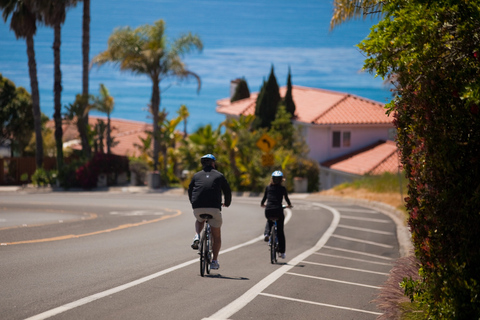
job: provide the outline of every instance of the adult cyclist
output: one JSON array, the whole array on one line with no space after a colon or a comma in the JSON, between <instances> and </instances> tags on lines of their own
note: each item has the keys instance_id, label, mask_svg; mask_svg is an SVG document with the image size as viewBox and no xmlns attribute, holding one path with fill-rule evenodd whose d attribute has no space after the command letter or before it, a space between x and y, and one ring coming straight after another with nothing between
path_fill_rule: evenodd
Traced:
<instances>
[{"instance_id":1,"label":"adult cyclist","mask_svg":"<svg viewBox=\"0 0 480 320\"><path fill-rule=\"evenodd\" d=\"M208 219L210 224L213 238L213 258L211 264L211 269L219 269L218 256L221 246L221 233L222 217L221 210L222 206L228 207L231 203L232 196L230 187L224 175L215 169L216 165L215 163L216 159L212 154L206 154L201 158L202 170L194 174L189 185L188 192L189 199L193 209L194 216L196 217L195 226L195 235L191 246L194 250L198 249L200 238L200 234L204 226L206 219L199 217L203 214L210 214L212 218ZM222 203L222 191L224 198L224 202Z\"/></svg>"},{"instance_id":2,"label":"adult cyclist","mask_svg":"<svg viewBox=\"0 0 480 320\"><path fill-rule=\"evenodd\" d=\"M280 171L274 171L271 176L271 182L265 189L264 195L260 205L265 208L265 216L267 220L265 231L265 241L269 241L270 231L274 223L272 219L277 220L277 233L279 245L279 254L281 258L286 259L286 242L284 232L284 215L282 202L284 198L288 205L288 209L292 207L288 195L286 188L281 184L284 180L283 173Z\"/></svg>"}]
</instances>

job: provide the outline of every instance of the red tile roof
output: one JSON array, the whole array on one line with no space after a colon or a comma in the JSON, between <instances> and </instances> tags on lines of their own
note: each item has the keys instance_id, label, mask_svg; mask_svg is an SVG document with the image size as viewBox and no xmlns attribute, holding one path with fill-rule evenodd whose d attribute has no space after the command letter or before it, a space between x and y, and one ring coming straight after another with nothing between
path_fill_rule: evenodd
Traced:
<instances>
[{"instance_id":1,"label":"red tile roof","mask_svg":"<svg viewBox=\"0 0 480 320\"><path fill-rule=\"evenodd\" d=\"M292 86L292 96L296 106L296 111L297 121L321 125L338 124L392 124L392 119L385 114L384 104L349 94L321 89L296 86ZM231 103L229 98L225 98L217 101L217 112L223 114L236 116L254 114L255 110L255 103L259 92L250 94L252 95L248 98ZM281 87L280 92L281 96L285 96L286 87Z\"/></svg>"},{"instance_id":2,"label":"red tile roof","mask_svg":"<svg viewBox=\"0 0 480 320\"><path fill-rule=\"evenodd\" d=\"M363 149L361 149L356 151L356 152L345 155L338 158L323 162L321 166L336 170L359 175L370 174L374 175L381 174L385 172L397 173L400 164L398 160L398 150L395 141L380 141Z\"/></svg>"},{"instance_id":3,"label":"red tile roof","mask_svg":"<svg viewBox=\"0 0 480 320\"><path fill-rule=\"evenodd\" d=\"M118 155L133 156L138 156L139 152L134 144L142 145L140 137L144 139L148 136L144 131L152 131L152 125L144 122L111 118L112 137L118 144L112 148L111 152ZM63 142L71 142L70 147L74 149L81 149L77 127L73 121L64 121L63 126ZM107 124L107 117L101 117L93 116L89 115L89 124L93 127L97 122L97 120L102 120ZM47 125L49 127L54 128L54 123L51 119ZM105 147L105 153L106 151L106 145Z\"/></svg>"}]
</instances>

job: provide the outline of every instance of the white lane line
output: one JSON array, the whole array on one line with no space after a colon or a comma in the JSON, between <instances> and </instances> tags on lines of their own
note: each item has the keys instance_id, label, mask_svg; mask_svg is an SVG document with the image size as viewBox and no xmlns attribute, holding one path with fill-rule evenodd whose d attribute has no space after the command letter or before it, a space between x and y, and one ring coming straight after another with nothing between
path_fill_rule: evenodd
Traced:
<instances>
[{"instance_id":1,"label":"white lane line","mask_svg":"<svg viewBox=\"0 0 480 320\"><path fill-rule=\"evenodd\" d=\"M338 227L341 228L349 229L353 230L369 232L369 233L373 233L387 235L394 235L394 233L390 232L375 230L366 228L362 228L350 226L339 224Z\"/></svg>"},{"instance_id":2,"label":"white lane line","mask_svg":"<svg viewBox=\"0 0 480 320\"><path fill-rule=\"evenodd\" d=\"M393 265L390 263L377 262L369 260L353 258L337 255L333 255L329 254L316 252L315 254L329 257L338 258L346 260L350 260L355 261L368 263L380 265L391 266Z\"/></svg>"},{"instance_id":3,"label":"white lane line","mask_svg":"<svg viewBox=\"0 0 480 320\"><path fill-rule=\"evenodd\" d=\"M89 296L39 314L26 319L24 320L42 320L59 314L94 301L111 295L141 284L182 268L198 262L198 258L197 258L172 267L153 274L120 286ZM254 243L264 238L263 235L249 241L219 252L221 254L226 253L240 248ZM287 209L286 211L285 224L289 221L292 215L291 210Z\"/></svg>"},{"instance_id":4,"label":"white lane line","mask_svg":"<svg viewBox=\"0 0 480 320\"><path fill-rule=\"evenodd\" d=\"M342 211L354 212L359 213L364 213L379 214L379 212L374 210L364 209L354 209L346 207L336 207L337 210Z\"/></svg>"},{"instance_id":5,"label":"white lane line","mask_svg":"<svg viewBox=\"0 0 480 320\"><path fill-rule=\"evenodd\" d=\"M355 220L371 222L386 223L391 223L391 221L382 219L363 218L359 217L352 216L348 216L342 215L342 219L346 219Z\"/></svg>"},{"instance_id":6,"label":"white lane line","mask_svg":"<svg viewBox=\"0 0 480 320\"><path fill-rule=\"evenodd\" d=\"M394 247L394 246L383 244L371 241L369 241L361 239L349 237L337 235L332 235L332 238L336 238L350 241L363 243L377 246L387 248L393 249Z\"/></svg>"},{"instance_id":7,"label":"white lane line","mask_svg":"<svg viewBox=\"0 0 480 320\"><path fill-rule=\"evenodd\" d=\"M326 281L345 284L351 285L364 287L376 289L380 289L380 287L376 286L369 285L351 282L338 280L329 278L320 277L307 275L295 273L288 272L285 274L292 275L302 277Z\"/></svg>"},{"instance_id":8,"label":"white lane line","mask_svg":"<svg viewBox=\"0 0 480 320\"><path fill-rule=\"evenodd\" d=\"M266 277L255 285L241 296L228 305L224 307L208 318L204 319L227 319L243 308L262 292L266 288L300 262L323 247L335 230L340 220L340 213L334 208L318 203L313 203L313 205L319 206L331 211L333 215L333 219L329 227L314 247L302 253L288 262L288 264L281 267Z\"/></svg>"},{"instance_id":9,"label":"white lane line","mask_svg":"<svg viewBox=\"0 0 480 320\"><path fill-rule=\"evenodd\" d=\"M376 315L381 315L382 313L364 310L353 308L347 307L328 304L311 301L299 299L292 298L276 295L264 293L260 293L260 295L274 298L287 300L297 302L316 305L321 306L330 307L332 308L345 310L358 312L371 314Z\"/></svg>"},{"instance_id":10,"label":"white lane line","mask_svg":"<svg viewBox=\"0 0 480 320\"><path fill-rule=\"evenodd\" d=\"M381 256L379 255L373 254L357 251L351 250L335 247L325 245L323 248L332 250L346 252L355 254L367 256L390 261L394 260L393 258Z\"/></svg>"},{"instance_id":11,"label":"white lane line","mask_svg":"<svg viewBox=\"0 0 480 320\"><path fill-rule=\"evenodd\" d=\"M386 273L373 271L362 269L346 267L337 265L333 265L320 263L305 261L300 261L303 263L320 266L328 267L332 268L341 269L347 270L360 272L367 273L382 275L388 276L390 274Z\"/></svg>"}]
</instances>

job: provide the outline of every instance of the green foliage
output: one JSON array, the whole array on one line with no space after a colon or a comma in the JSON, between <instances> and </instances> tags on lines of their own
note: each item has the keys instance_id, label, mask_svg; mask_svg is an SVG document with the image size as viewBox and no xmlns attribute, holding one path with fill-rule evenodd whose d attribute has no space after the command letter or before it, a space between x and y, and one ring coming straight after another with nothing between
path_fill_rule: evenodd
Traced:
<instances>
[{"instance_id":1,"label":"green foliage","mask_svg":"<svg viewBox=\"0 0 480 320\"><path fill-rule=\"evenodd\" d=\"M242 79L238 79L238 81L234 94L231 99L230 101L233 102L250 97L250 93L247 82L246 81L243 77Z\"/></svg>"},{"instance_id":2,"label":"green foliage","mask_svg":"<svg viewBox=\"0 0 480 320\"><path fill-rule=\"evenodd\" d=\"M480 62L479 58L480 38L480 4L476 1L448 0L394 0L383 3L385 18L376 25L360 47L368 56L364 68L394 82L394 99L388 105L388 112L394 115L402 157L402 162L409 182L407 204L411 232L416 254L420 261L422 278L425 289L420 295L428 306L429 317L433 319L478 319L480 315L480 238L478 234L480 227L480 119L478 105L480 98Z\"/></svg>"},{"instance_id":3,"label":"green foliage","mask_svg":"<svg viewBox=\"0 0 480 320\"><path fill-rule=\"evenodd\" d=\"M286 110L291 116L291 118L295 117L295 113L296 107L294 101L293 102L292 90L291 71L289 67L289 70L287 80L287 90L284 99L284 103Z\"/></svg>"},{"instance_id":4,"label":"green foliage","mask_svg":"<svg viewBox=\"0 0 480 320\"><path fill-rule=\"evenodd\" d=\"M346 183L339 186L341 188L346 186L351 187L357 189L363 188L376 193L401 192L406 195L407 191L408 181L405 177L405 173L401 173L400 175L386 172L381 175L367 175L350 183Z\"/></svg>"},{"instance_id":5,"label":"green foliage","mask_svg":"<svg viewBox=\"0 0 480 320\"><path fill-rule=\"evenodd\" d=\"M3 130L0 130L0 144L11 139L11 144L12 154L23 156L34 131L34 126L31 95L22 87L17 88L13 82L4 77L0 73L0 126Z\"/></svg>"},{"instance_id":6,"label":"green foliage","mask_svg":"<svg viewBox=\"0 0 480 320\"><path fill-rule=\"evenodd\" d=\"M35 186L42 186L40 187L46 186L53 185L56 183L57 175L57 171L55 170L51 170L49 171L42 168L38 168L34 173L31 178L32 180L32 184Z\"/></svg>"},{"instance_id":7,"label":"green foliage","mask_svg":"<svg viewBox=\"0 0 480 320\"><path fill-rule=\"evenodd\" d=\"M264 83L257 98L255 110L255 114L256 118L254 124L254 128L270 128L271 122L275 120L275 118L277 111L278 105L281 101L281 97L279 93L279 88L274 72L274 68L272 64L270 75L267 82Z\"/></svg>"},{"instance_id":8,"label":"green foliage","mask_svg":"<svg viewBox=\"0 0 480 320\"><path fill-rule=\"evenodd\" d=\"M148 162L144 159L142 158L138 158L130 157L129 160L129 169L131 174L135 174L136 176L136 185L143 185L146 180L146 176L148 172L150 167Z\"/></svg>"}]
</instances>

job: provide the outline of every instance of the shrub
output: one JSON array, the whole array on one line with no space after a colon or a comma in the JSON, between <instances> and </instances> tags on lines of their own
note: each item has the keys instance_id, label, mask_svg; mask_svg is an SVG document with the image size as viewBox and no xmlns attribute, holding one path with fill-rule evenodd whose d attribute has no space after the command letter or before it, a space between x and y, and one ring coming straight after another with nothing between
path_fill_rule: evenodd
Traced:
<instances>
[{"instance_id":1,"label":"shrub","mask_svg":"<svg viewBox=\"0 0 480 320\"><path fill-rule=\"evenodd\" d=\"M36 170L32 176L32 184L36 186L45 186L52 185L56 182L57 176L57 172L56 170L52 170L48 171L42 168Z\"/></svg>"},{"instance_id":2,"label":"shrub","mask_svg":"<svg viewBox=\"0 0 480 320\"><path fill-rule=\"evenodd\" d=\"M148 162L142 159L138 158L130 158L129 161L129 169L131 174L133 173L137 176L136 185L144 185L146 178L147 173L149 170L149 166Z\"/></svg>"}]
</instances>

